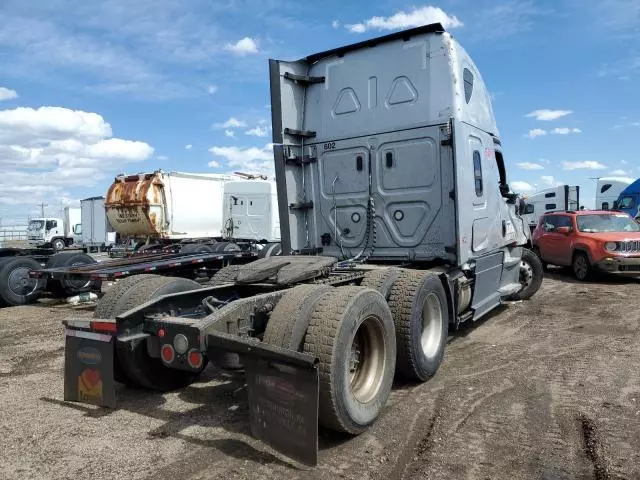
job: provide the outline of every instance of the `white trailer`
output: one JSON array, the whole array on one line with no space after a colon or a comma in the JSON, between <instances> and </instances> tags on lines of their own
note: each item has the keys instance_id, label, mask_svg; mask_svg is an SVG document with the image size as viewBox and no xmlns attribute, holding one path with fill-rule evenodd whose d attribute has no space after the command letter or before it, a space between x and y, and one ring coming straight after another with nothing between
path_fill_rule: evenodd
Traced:
<instances>
[{"instance_id":1,"label":"white trailer","mask_svg":"<svg viewBox=\"0 0 640 480\"><path fill-rule=\"evenodd\" d=\"M106 217L104 204L105 198L101 196L96 197L92 197L81 200L81 216L82 220L81 237L81 243L84 250L89 251L95 250L102 251L115 243L116 239L116 234Z\"/></svg>"},{"instance_id":2,"label":"white trailer","mask_svg":"<svg viewBox=\"0 0 640 480\"><path fill-rule=\"evenodd\" d=\"M523 198L526 205L525 212L522 216L523 220L528 224L531 230L535 229L541 215L548 211L569 210L578 210L580 207L579 199L580 186L561 185L542 190Z\"/></svg>"},{"instance_id":3,"label":"white trailer","mask_svg":"<svg viewBox=\"0 0 640 480\"><path fill-rule=\"evenodd\" d=\"M251 179L241 179L235 174L202 174L179 172L166 172L159 170L152 173L117 177L107 192L105 207L110 222L121 237L138 244L154 245L181 242L206 242L235 241L268 243L279 241L279 223L275 182L247 176Z\"/></svg>"}]
</instances>

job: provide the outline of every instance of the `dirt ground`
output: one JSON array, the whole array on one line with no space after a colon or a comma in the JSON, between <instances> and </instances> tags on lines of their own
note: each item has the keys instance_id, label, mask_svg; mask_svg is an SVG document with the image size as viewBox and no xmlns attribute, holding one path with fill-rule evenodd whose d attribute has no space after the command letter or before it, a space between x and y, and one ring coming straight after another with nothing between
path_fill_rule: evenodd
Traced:
<instances>
[{"instance_id":1,"label":"dirt ground","mask_svg":"<svg viewBox=\"0 0 640 480\"><path fill-rule=\"evenodd\" d=\"M182 391L164 395L122 389L118 391L119 409L111 410L62 402L63 334L60 321L65 316L87 313L59 306L43 305L0 309L0 479L55 479L78 478L157 479L161 478L202 479L327 479L342 478L365 479L640 479L640 281L603 279L590 283L577 283L559 271L548 274L539 293L529 302L509 304L487 318L452 335L439 374L425 385L396 384L389 404L375 425L360 437L348 438L323 432L320 439L320 465L314 470L299 469L250 437L246 396L241 376L228 375L209 367L201 382Z\"/></svg>"}]
</instances>

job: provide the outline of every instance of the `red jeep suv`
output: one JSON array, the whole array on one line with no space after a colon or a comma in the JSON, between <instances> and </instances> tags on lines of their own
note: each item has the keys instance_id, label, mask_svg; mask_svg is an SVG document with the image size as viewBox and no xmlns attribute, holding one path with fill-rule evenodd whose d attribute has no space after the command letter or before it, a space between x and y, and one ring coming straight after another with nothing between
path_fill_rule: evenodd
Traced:
<instances>
[{"instance_id":1,"label":"red jeep suv","mask_svg":"<svg viewBox=\"0 0 640 480\"><path fill-rule=\"evenodd\" d=\"M533 248L544 264L551 264L561 266L571 266L576 277L580 280L585 280L594 269L633 276L640 276L640 225L625 213L613 211L565 211L561 212L552 212L542 215L532 237Z\"/></svg>"}]
</instances>

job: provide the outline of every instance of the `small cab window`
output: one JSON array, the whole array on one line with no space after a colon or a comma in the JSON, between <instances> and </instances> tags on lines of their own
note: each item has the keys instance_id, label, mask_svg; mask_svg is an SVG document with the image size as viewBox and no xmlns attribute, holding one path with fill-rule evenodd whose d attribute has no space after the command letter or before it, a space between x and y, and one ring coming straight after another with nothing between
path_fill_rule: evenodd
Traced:
<instances>
[{"instance_id":1,"label":"small cab window","mask_svg":"<svg viewBox=\"0 0 640 480\"><path fill-rule=\"evenodd\" d=\"M624 196L620 201L618 205L618 208L625 209L633 208L635 205L635 199L631 196Z\"/></svg>"},{"instance_id":2,"label":"small cab window","mask_svg":"<svg viewBox=\"0 0 640 480\"><path fill-rule=\"evenodd\" d=\"M609 202L603 202L601 206L601 209L604 210L608 210L609 208Z\"/></svg>"},{"instance_id":3,"label":"small cab window","mask_svg":"<svg viewBox=\"0 0 640 480\"><path fill-rule=\"evenodd\" d=\"M556 197L556 193L554 192L550 192L552 193L547 193L545 194L545 198L554 198Z\"/></svg>"},{"instance_id":4,"label":"small cab window","mask_svg":"<svg viewBox=\"0 0 640 480\"><path fill-rule=\"evenodd\" d=\"M483 179L482 172L481 157L480 152L476 150L473 153L474 178L475 186L475 191L477 196L480 197L483 195Z\"/></svg>"},{"instance_id":5,"label":"small cab window","mask_svg":"<svg viewBox=\"0 0 640 480\"><path fill-rule=\"evenodd\" d=\"M557 206L555 203L547 203L549 204L545 204L545 210L555 210Z\"/></svg>"},{"instance_id":6,"label":"small cab window","mask_svg":"<svg viewBox=\"0 0 640 480\"><path fill-rule=\"evenodd\" d=\"M46 223L46 229L49 230L57 227L57 221L53 220L48 220Z\"/></svg>"},{"instance_id":7,"label":"small cab window","mask_svg":"<svg viewBox=\"0 0 640 480\"><path fill-rule=\"evenodd\" d=\"M603 193L610 189L612 186L612 184L606 184L601 187L600 193Z\"/></svg>"},{"instance_id":8,"label":"small cab window","mask_svg":"<svg viewBox=\"0 0 640 480\"><path fill-rule=\"evenodd\" d=\"M469 103L472 96L473 90L474 78L472 72L468 69L464 67L463 74L463 78L465 98L467 104Z\"/></svg>"}]
</instances>

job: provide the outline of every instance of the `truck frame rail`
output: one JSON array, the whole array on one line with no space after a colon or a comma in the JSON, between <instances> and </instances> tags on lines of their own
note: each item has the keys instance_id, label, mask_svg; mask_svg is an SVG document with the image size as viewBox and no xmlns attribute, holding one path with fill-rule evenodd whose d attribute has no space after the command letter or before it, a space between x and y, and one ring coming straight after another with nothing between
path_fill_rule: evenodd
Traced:
<instances>
[{"instance_id":1,"label":"truck frame rail","mask_svg":"<svg viewBox=\"0 0 640 480\"><path fill-rule=\"evenodd\" d=\"M81 266L44 269L31 272L31 276L36 278L110 281L142 273L169 274L180 274L196 269L206 271L217 270L232 263L244 264L257 258L257 254L253 252L230 252L228 253L177 254L160 254L142 255L120 259L111 260L95 264Z\"/></svg>"}]
</instances>

